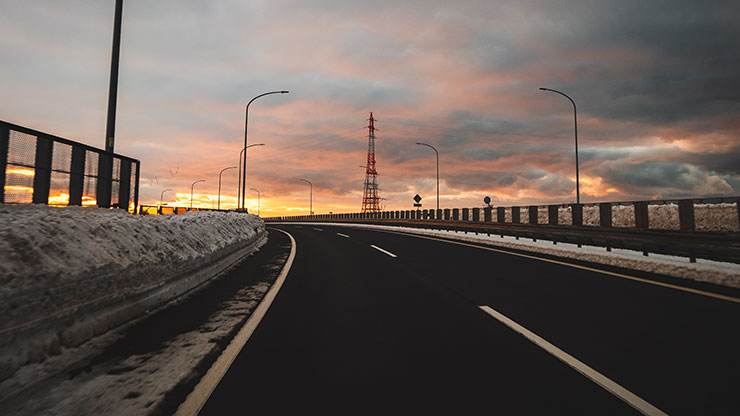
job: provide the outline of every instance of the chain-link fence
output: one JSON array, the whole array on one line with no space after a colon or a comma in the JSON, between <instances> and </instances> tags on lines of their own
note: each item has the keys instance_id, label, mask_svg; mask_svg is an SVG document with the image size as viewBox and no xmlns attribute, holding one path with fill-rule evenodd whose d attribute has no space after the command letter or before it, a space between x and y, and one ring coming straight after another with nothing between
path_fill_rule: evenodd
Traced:
<instances>
[{"instance_id":1,"label":"chain-link fence","mask_svg":"<svg viewBox=\"0 0 740 416\"><path fill-rule=\"evenodd\" d=\"M0 120L0 184L0 203L36 203L60 206L74 205L83 206L116 207L135 212L138 202L140 161L123 156L107 153L103 150L6 122Z\"/></svg>"}]
</instances>

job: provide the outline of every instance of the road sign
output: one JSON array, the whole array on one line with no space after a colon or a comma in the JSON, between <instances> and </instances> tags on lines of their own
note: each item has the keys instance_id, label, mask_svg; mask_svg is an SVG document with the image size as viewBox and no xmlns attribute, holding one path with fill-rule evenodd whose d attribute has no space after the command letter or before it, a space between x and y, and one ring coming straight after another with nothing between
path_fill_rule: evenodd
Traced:
<instances>
[{"instance_id":1,"label":"road sign","mask_svg":"<svg viewBox=\"0 0 740 416\"><path fill-rule=\"evenodd\" d=\"M415 207L420 207L423 205L420 203L416 203L412 205Z\"/></svg>"},{"instance_id":2,"label":"road sign","mask_svg":"<svg viewBox=\"0 0 740 416\"><path fill-rule=\"evenodd\" d=\"M413 199L417 204L420 203L420 202L422 198L417 194L413 197Z\"/></svg>"},{"instance_id":3,"label":"road sign","mask_svg":"<svg viewBox=\"0 0 740 416\"><path fill-rule=\"evenodd\" d=\"M486 196L483 201L484 201L484 203L488 205L489 203L490 205L491 200L489 196Z\"/></svg>"}]
</instances>

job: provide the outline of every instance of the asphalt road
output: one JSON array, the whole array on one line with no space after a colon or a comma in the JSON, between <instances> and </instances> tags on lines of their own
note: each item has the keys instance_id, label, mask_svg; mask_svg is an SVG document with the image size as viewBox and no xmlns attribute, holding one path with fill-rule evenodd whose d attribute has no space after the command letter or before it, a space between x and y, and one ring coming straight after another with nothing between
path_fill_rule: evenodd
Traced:
<instances>
[{"instance_id":1,"label":"asphalt road","mask_svg":"<svg viewBox=\"0 0 740 416\"><path fill-rule=\"evenodd\" d=\"M479 308L485 305L502 314L660 410L672 415L736 414L740 413L740 304L724 300L534 259L406 235L331 226L279 225L294 236L298 246L294 264L275 301L202 410L203 415L246 413L262 414L301 413L389 413L598 414L640 414L628 403ZM625 274L659 280L667 278L623 270Z\"/></svg>"}]
</instances>

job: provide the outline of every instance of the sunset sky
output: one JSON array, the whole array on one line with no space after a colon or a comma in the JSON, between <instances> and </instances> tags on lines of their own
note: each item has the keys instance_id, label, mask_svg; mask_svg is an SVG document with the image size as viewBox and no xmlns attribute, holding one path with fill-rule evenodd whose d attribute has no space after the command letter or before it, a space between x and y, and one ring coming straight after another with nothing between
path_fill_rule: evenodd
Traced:
<instances>
[{"instance_id":1,"label":"sunset sky","mask_svg":"<svg viewBox=\"0 0 740 416\"><path fill-rule=\"evenodd\" d=\"M175 188L180 205L187 205L192 181L207 180L196 185L195 206L211 207L218 189L218 171L236 164L243 144L244 106L251 97L270 90L290 90L290 94L263 97L250 106L249 142L267 144L249 150L247 186L262 190L262 216L308 213L308 179L314 183L314 212L356 212L360 210L367 149L367 119L371 110L375 113L378 181L386 209L410 209L418 192L426 209L434 206L435 186L434 152L414 142L426 142L439 148L441 208L482 206L486 194L498 205L576 201L572 106L564 97L537 89L544 86L566 92L577 102L582 202L730 195L740 195L740 5L733 1L483 1L197 0L124 0L116 145L115 152L141 160L141 203L158 203L162 189ZM114 1L90 0L40 1L0 0L0 119L95 146L104 147ZM237 174L234 168L223 173L222 206L235 207ZM249 192L248 208L256 210L256 192ZM177 196L171 191L164 197L171 205Z\"/></svg>"}]
</instances>

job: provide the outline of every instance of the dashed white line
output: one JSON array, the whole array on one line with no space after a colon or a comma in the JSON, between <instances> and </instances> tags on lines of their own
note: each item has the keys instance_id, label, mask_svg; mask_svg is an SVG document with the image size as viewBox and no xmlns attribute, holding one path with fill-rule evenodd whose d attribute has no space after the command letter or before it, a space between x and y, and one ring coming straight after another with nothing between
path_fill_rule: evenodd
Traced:
<instances>
[{"instance_id":1,"label":"dashed white line","mask_svg":"<svg viewBox=\"0 0 740 416\"><path fill-rule=\"evenodd\" d=\"M488 314L509 327L549 353L568 365L645 415L650 415L667 416L667 414L597 371L593 369L569 354L495 310L486 305L479 306L479 308Z\"/></svg>"},{"instance_id":2,"label":"dashed white line","mask_svg":"<svg viewBox=\"0 0 740 416\"><path fill-rule=\"evenodd\" d=\"M377 246L373 245L371 245L371 247L383 253L395 258L398 256L394 254Z\"/></svg>"},{"instance_id":3,"label":"dashed white line","mask_svg":"<svg viewBox=\"0 0 740 416\"><path fill-rule=\"evenodd\" d=\"M323 229L317 228L313 228L313 230L319 231L323 231Z\"/></svg>"},{"instance_id":4,"label":"dashed white line","mask_svg":"<svg viewBox=\"0 0 740 416\"><path fill-rule=\"evenodd\" d=\"M350 236L342 233L335 233L338 235L346 238L350 238Z\"/></svg>"}]
</instances>

